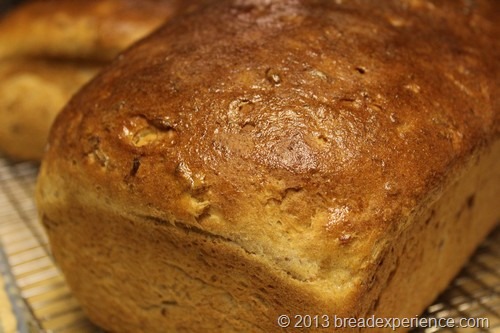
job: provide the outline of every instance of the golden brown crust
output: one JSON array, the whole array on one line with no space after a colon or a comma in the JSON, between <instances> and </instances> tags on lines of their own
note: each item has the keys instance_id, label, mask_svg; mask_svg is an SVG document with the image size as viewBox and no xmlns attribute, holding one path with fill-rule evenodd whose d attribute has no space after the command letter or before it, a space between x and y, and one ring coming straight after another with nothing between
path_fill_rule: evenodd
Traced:
<instances>
[{"instance_id":1,"label":"golden brown crust","mask_svg":"<svg viewBox=\"0 0 500 333\"><path fill-rule=\"evenodd\" d=\"M62 58L104 60L108 61L112 59L121 51L143 36L149 33L176 13L180 2L176 0L149 0L145 1L125 0L92 0L88 1L68 0L37 0L24 3L6 15L0 23L0 57L4 57L20 55L29 56L48 56Z\"/></svg>"},{"instance_id":2,"label":"golden brown crust","mask_svg":"<svg viewBox=\"0 0 500 333\"><path fill-rule=\"evenodd\" d=\"M13 158L19 159L40 160L43 155L49 128L53 119L75 91L90 79L90 73L95 74L97 69L115 57L118 53L180 12L189 12L209 1L199 0L182 1L178 0L149 0L145 1L125 0L93 0L89 1L61 0L42 1L37 0L26 2L17 7L0 20L0 63L2 79L1 89L0 114L3 120L0 129L0 150ZM89 71L88 62L97 64Z\"/></svg>"},{"instance_id":3,"label":"golden brown crust","mask_svg":"<svg viewBox=\"0 0 500 333\"><path fill-rule=\"evenodd\" d=\"M418 217L464 170L468 160L498 139L498 27L486 13L499 7L496 1L478 1L458 5L453 1L348 1L237 1L232 5L219 5L169 24L124 54L71 101L53 127L47 158L43 166L38 189L41 214L53 240L72 231L67 212L80 210L84 222L86 209L95 206L115 230L122 223L146 223L171 225L243 250L242 261L250 260L280 282L271 285L287 295L278 310L302 309L303 301L313 310L326 309L341 315L362 316L374 311L377 296L370 278L390 279L376 267L405 232L420 223ZM490 219L477 227L482 231L471 242L473 246L495 222ZM69 275L78 276L79 265L71 266L61 255L59 259ZM417 313L431 299L420 299L407 311ZM179 246L204 247L186 237L180 240ZM248 320L255 325L259 314L271 319L269 307ZM222 265L228 262L223 250L214 250ZM207 283L203 272L195 269L190 275ZM268 292L264 303L273 304L275 292ZM441 284L424 295L435 295ZM456 269L452 268L445 274L449 280ZM307 294L307 302L294 296ZM134 256L132 249L123 256ZM192 256L182 264L189 266Z\"/></svg>"}]
</instances>

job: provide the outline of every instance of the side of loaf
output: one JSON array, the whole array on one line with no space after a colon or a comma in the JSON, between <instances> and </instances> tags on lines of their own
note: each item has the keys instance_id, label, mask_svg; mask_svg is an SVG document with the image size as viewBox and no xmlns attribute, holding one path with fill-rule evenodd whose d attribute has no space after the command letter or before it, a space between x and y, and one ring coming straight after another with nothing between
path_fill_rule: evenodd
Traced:
<instances>
[{"instance_id":1,"label":"side of loaf","mask_svg":"<svg viewBox=\"0 0 500 333\"><path fill-rule=\"evenodd\" d=\"M241 1L218 4L171 22L124 53L70 101L53 126L37 185L37 199L41 220L47 230L53 254L89 317L109 332L270 332L278 330L276 320L279 314L326 314L341 317L411 317L419 314L443 290L487 233L497 225L500 213L495 201L500 195L499 49L498 30L493 13L499 9L498 1L455 2L450 1ZM354 332L358 329L343 328L338 332Z\"/></svg>"}]
</instances>

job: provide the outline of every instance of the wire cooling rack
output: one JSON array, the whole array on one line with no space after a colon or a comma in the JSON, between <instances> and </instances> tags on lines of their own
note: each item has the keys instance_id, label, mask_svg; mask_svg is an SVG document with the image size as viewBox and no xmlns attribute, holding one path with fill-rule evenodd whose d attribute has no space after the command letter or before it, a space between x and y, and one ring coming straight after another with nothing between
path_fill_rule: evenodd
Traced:
<instances>
[{"instance_id":1,"label":"wire cooling rack","mask_svg":"<svg viewBox=\"0 0 500 333\"><path fill-rule=\"evenodd\" d=\"M50 254L45 233L37 221L37 217L33 196L37 167L29 163L15 163L0 157L0 269L1 275L0 282L0 333L40 333L94 333L100 331L87 320L67 287ZM458 326L460 318L488 318L488 328L439 328L416 329L411 333L429 333L474 332L500 333L500 227L483 243L469 263L434 304L430 306L424 316L428 318L454 318Z\"/></svg>"},{"instance_id":2,"label":"wire cooling rack","mask_svg":"<svg viewBox=\"0 0 500 333\"><path fill-rule=\"evenodd\" d=\"M37 167L29 163L14 163L0 157L0 269L3 274L4 288L10 302L10 315L7 310L0 313L0 332L8 333L43 332L63 333L82 332L98 332L87 320L67 287L50 254L46 235L38 222L33 197ZM9 315L14 317L16 323L13 328L2 328L2 323L9 320ZM0 310L8 307L4 304L0 304Z\"/></svg>"}]
</instances>

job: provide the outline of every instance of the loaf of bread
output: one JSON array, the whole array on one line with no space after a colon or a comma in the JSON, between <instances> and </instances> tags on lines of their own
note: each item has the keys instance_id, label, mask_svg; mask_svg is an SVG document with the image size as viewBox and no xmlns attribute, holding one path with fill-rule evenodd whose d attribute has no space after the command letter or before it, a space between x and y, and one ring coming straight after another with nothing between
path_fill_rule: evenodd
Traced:
<instances>
[{"instance_id":1,"label":"loaf of bread","mask_svg":"<svg viewBox=\"0 0 500 333\"><path fill-rule=\"evenodd\" d=\"M44 151L49 129L57 113L77 90L92 78L101 69L101 64L49 59L22 59L0 60L0 150L8 155L18 159L40 159Z\"/></svg>"},{"instance_id":2,"label":"loaf of bread","mask_svg":"<svg viewBox=\"0 0 500 333\"><path fill-rule=\"evenodd\" d=\"M241 0L218 4L169 23L124 53L70 101L55 122L37 185L37 200L41 220L48 233L53 254L89 318L109 332L325 332L323 327L296 328L295 315L327 315L331 318L408 317L419 315L448 284L484 237L496 226L499 219L500 159L499 28L496 19L500 3L494 0L478 0L470 2L418 0L354 1L286 0L277 1ZM290 327L280 330L276 318L284 313L292 318ZM357 328L344 327L334 332L359 332Z\"/></svg>"},{"instance_id":3,"label":"loaf of bread","mask_svg":"<svg viewBox=\"0 0 500 333\"><path fill-rule=\"evenodd\" d=\"M95 0L85 1L65 0L39 1L26 2L13 10L0 20L0 120L0 150L12 157L22 159L38 160L42 157L49 129L56 115L74 93L122 50L150 32L180 11L188 11L204 1L156 0Z\"/></svg>"}]
</instances>

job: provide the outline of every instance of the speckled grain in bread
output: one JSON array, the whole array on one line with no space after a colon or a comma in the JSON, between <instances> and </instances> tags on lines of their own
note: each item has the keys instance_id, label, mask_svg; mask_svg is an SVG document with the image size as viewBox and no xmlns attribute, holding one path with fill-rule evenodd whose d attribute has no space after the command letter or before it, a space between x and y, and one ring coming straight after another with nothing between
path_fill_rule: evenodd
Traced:
<instances>
[{"instance_id":1,"label":"speckled grain in bread","mask_svg":"<svg viewBox=\"0 0 500 333\"><path fill-rule=\"evenodd\" d=\"M269 332L277 330L276 319L279 314L325 314L343 317L412 317L419 314L446 285L500 217L496 200L499 194L498 28L491 15L499 2L411 1L289 1L236 1L233 5L221 4L168 24L124 54L73 99L56 121L37 187L40 215L50 237L52 249L73 290L92 320L111 332Z\"/></svg>"}]
</instances>

